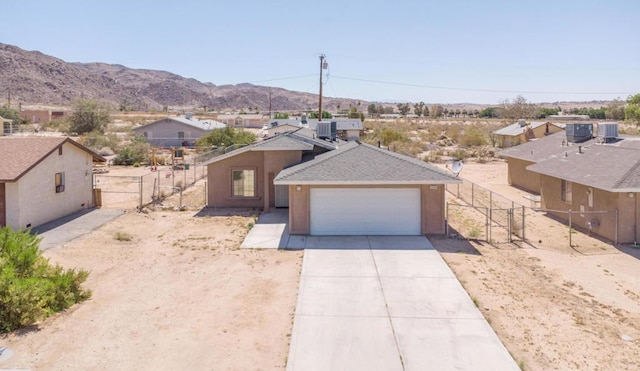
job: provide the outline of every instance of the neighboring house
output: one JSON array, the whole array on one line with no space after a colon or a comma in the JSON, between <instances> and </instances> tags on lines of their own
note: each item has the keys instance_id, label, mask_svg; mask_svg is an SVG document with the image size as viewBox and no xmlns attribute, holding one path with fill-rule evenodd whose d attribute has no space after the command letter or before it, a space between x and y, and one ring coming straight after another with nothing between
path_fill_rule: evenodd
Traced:
<instances>
[{"instance_id":1,"label":"neighboring house","mask_svg":"<svg viewBox=\"0 0 640 371\"><path fill-rule=\"evenodd\" d=\"M284 122L280 122L277 120L271 120L269 124L264 125L261 132L260 131L259 136L264 137L270 137L284 133L297 130L303 126L299 120L296 125L296 123Z\"/></svg>"},{"instance_id":2,"label":"neighboring house","mask_svg":"<svg viewBox=\"0 0 640 371\"><path fill-rule=\"evenodd\" d=\"M636 136L618 136L614 124L599 124L598 136L578 143L571 138L558 134L510 149L505 155L508 159L510 181L516 177L515 168L519 173L518 178L535 176L537 185L536 193L540 194L543 209L563 220L568 220L568 210L572 211L572 225L590 229L594 233L620 243L630 243L638 241L640 234L637 225L640 219L640 137ZM610 214L589 214L588 211L609 211ZM606 136L606 131L617 134ZM617 209L617 217L613 214Z\"/></svg>"},{"instance_id":3,"label":"neighboring house","mask_svg":"<svg viewBox=\"0 0 640 371\"><path fill-rule=\"evenodd\" d=\"M183 146L188 147L193 146L198 139L212 130L226 127L226 125L214 120L199 120L188 114L184 117L167 117L132 129L136 136L141 136L145 137L148 143L155 147L179 147Z\"/></svg>"},{"instance_id":4,"label":"neighboring house","mask_svg":"<svg viewBox=\"0 0 640 371\"><path fill-rule=\"evenodd\" d=\"M267 211L272 207L289 207L289 233L294 234L331 235L377 235L419 235L445 232L445 183L460 183L455 177L429 164L419 160L355 141L348 142L319 140L309 136L308 128L282 134L211 160L208 165L208 207L247 207L260 208Z\"/></svg>"},{"instance_id":5,"label":"neighboring house","mask_svg":"<svg viewBox=\"0 0 640 371\"><path fill-rule=\"evenodd\" d=\"M265 117L261 114L220 114L215 118L219 121L229 126L240 128L260 128L264 125Z\"/></svg>"},{"instance_id":6,"label":"neighboring house","mask_svg":"<svg viewBox=\"0 0 640 371\"><path fill-rule=\"evenodd\" d=\"M44 124L48 123L53 120L62 119L65 115L65 111L57 110L21 110L20 114L22 118L34 124Z\"/></svg>"},{"instance_id":7,"label":"neighboring house","mask_svg":"<svg viewBox=\"0 0 640 371\"><path fill-rule=\"evenodd\" d=\"M525 143L533 139L540 138L564 130L565 124L560 124L549 122L536 121L527 123L525 120L519 120L518 122L493 132L495 146L502 148L506 148Z\"/></svg>"},{"instance_id":8,"label":"neighboring house","mask_svg":"<svg viewBox=\"0 0 640 371\"><path fill-rule=\"evenodd\" d=\"M327 123L336 122L337 137L345 141L354 140L358 140L363 129L363 122L359 119L330 119L319 121L322 123ZM271 119L268 125L270 134L273 129L283 125L309 128L317 133L319 119L308 119L304 117L300 119Z\"/></svg>"},{"instance_id":9,"label":"neighboring house","mask_svg":"<svg viewBox=\"0 0 640 371\"><path fill-rule=\"evenodd\" d=\"M68 138L60 137L0 137L0 226L8 225L16 229L34 227L95 205L92 181L92 167L94 161L104 163L105 159L78 143Z\"/></svg>"},{"instance_id":10,"label":"neighboring house","mask_svg":"<svg viewBox=\"0 0 640 371\"><path fill-rule=\"evenodd\" d=\"M0 122L2 125L2 130L0 130L0 136L9 135L13 134L13 121L8 119L6 119L0 116Z\"/></svg>"}]
</instances>

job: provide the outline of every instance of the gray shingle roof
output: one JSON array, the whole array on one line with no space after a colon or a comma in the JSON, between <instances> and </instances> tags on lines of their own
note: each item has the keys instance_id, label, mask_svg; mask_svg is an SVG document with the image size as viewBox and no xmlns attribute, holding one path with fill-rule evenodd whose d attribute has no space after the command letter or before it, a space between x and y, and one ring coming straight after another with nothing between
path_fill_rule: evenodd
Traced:
<instances>
[{"instance_id":1,"label":"gray shingle roof","mask_svg":"<svg viewBox=\"0 0 640 371\"><path fill-rule=\"evenodd\" d=\"M527 169L534 172L613 192L626 192L633 188L637 191L640 185L638 167L640 163L640 150L604 144L595 144L582 147L582 153L579 152L577 147L570 147L560 156L528 166Z\"/></svg>"},{"instance_id":2,"label":"gray shingle roof","mask_svg":"<svg viewBox=\"0 0 640 371\"><path fill-rule=\"evenodd\" d=\"M287 132L287 134L278 135L252 144L216 157L203 163L205 165L216 162L250 151L275 151L298 150L302 151L307 150L312 150L315 145L291 136Z\"/></svg>"},{"instance_id":3,"label":"gray shingle roof","mask_svg":"<svg viewBox=\"0 0 640 371\"><path fill-rule=\"evenodd\" d=\"M538 162L563 155L565 151L571 150L574 146L577 151L577 146L584 146L593 144L597 141L594 139L579 144L571 143L567 143L566 134L565 132L559 132L554 134L518 145L499 152L501 156L514 158L534 162Z\"/></svg>"},{"instance_id":4,"label":"gray shingle roof","mask_svg":"<svg viewBox=\"0 0 640 371\"><path fill-rule=\"evenodd\" d=\"M280 172L275 179L274 184L431 184L454 183L460 182L457 178L432 165L414 158L406 156L355 141L342 145L337 149L318 156L313 160L291 167Z\"/></svg>"}]
</instances>

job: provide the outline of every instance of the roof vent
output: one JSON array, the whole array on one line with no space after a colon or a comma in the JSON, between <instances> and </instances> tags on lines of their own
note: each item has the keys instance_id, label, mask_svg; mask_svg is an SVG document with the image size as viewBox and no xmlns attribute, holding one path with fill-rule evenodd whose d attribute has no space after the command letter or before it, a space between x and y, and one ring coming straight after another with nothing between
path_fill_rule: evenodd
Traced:
<instances>
[{"instance_id":1,"label":"roof vent","mask_svg":"<svg viewBox=\"0 0 640 371\"><path fill-rule=\"evenodd\" d=\"M189 120L191 120L193 116L193 113L192 112L189 112L185 113L185 118Z\"/></svg>"},{"instance_id":2,"label":"roof vent","mask_svg":"<svg viewBox=\"0 0 640 371\"><path fill-rule=\"evenodd\" d=\"M588 140L592 138L593 132L593 125L589 123L590 124L580 123L567 123L565 128L567 140L568 143L580 143Z\"/></svg>"},{"instance_id":3,"label":"roof vent","mask_svg":"<svg viewBox=\"0 0 640 371\"><path fill-rule=\"evenodd\" d=\"M519 119L518 122L519 127L523 127L526 126L526 120L524 119Z\"/></svg>"},{"instance_id":4,"label":"roof vent","mask_svg":"<svg viewBox=\"0 0 640 371\"><path fill-rule=\"evenodd\" d=\"M618 122L613 122L611 123L598 123L598 133L597 137L604 143L608 143L615 142L618 138Z\"/></svg>"}]
</instances>

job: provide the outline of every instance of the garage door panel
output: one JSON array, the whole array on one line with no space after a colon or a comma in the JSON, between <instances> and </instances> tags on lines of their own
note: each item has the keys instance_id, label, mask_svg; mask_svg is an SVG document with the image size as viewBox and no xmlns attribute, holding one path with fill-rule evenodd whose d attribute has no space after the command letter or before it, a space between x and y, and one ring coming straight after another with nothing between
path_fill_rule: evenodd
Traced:
<instances>
[{"instance_id":1,"label":"garage door panel","mask_svg":"<svg viewBox=\"0 0 640 371\"><path fill-rule=\"evenodd\" d=\"M311 234L318 235L417 235L421 233L420 203L420 192L418 188L375 188L371 189L337 188L311 188Z\"/></svg>"}]
</instances>

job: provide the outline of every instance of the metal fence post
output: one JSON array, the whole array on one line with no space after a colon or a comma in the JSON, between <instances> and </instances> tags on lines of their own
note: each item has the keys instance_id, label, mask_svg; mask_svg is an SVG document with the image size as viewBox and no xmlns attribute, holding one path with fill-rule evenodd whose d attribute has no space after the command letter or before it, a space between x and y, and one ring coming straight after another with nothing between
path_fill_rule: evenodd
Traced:
<instances>
[{"instance_id":1,"label":"metal fence post","mask_svg":"<svg viewBox=\"0 0 640 371\"><path fill-rule=\"evenodd\" d=\"M507 209L508 227L508 241L509 243L513 242L512 238L513 232L513 208L509 209Z\"/></svg>"},{"instance_id":2,"label":"metal fence post","mask_svg":"<svg viewBox=\"0 0 640 371\"><path fill-rule=\"evenodd\" d=\"M475 194L474 189L474 183L471 183L471 206L474 207L474 198Z\"/></svg>"},{"instance_id":3,"label":"metal fence post","mask_svg":"<svg viewBox=\"0 0 640 371\"><path fill-rule=\"evenodd\" d=\"M490 223L489 213L491 212L488 210L486 210L485 217L485 230L486 242L490 243L489 227ZM487 209L489 208L484 208Z\"/></svg>"},{"instance_id":4,"label":"metal fence post","mask_svg":"<svg viewBox=\"0 0 640 371\"><path fill-rule=\"evenodd\" d=\"M139 178L139 188L140 198L139 211L142 211L143 203L143 178L141 175Z\"/></svg>"},{"instance_id":5,"label":"metal fence post","mask_svg":"<svg viewBox=\"0 0 640 371\"><path fill-rule=\"evenodd\" d=\"M445 216L446 214L445 221L445 236L448 236L449 234L448 227L449 229L449 203L447 202L445 206Z\"/></svg>"},{"instance_id":6,"label":"metal fence post","mask_svg":"<svg viewBox=\"0 0 640 371\"><path fill-rule=\"evenodd\" d=\"M569 247L572 247L572 212L570 208L568 212L569 230Z\"/></svg>"},{"instance_id":7,"label":"metal fence post","mask_svg":"<svg viewBox=\"0 0 640 371\"><path fill-rule=\"evenodd\" d=\"M526 214L525 213L525 208L526 207L522 206L522 235L521 237L523 242L525 242L526 241L525 236L525 225L526 227L525 218Z\"/></svg>"},{"instance_id":8,"label":"metal fence post","mask_svg":"<svg viewBox=\"0 0 640 371\"><path fill-rule=\"evenodd\" d=\"M614 242L617 246L618 242L618 224L619 220L618 209L616 209L615 212L615 242ZM634 227L635 229L635 226Z\"/></svg>"}]
</instances>

